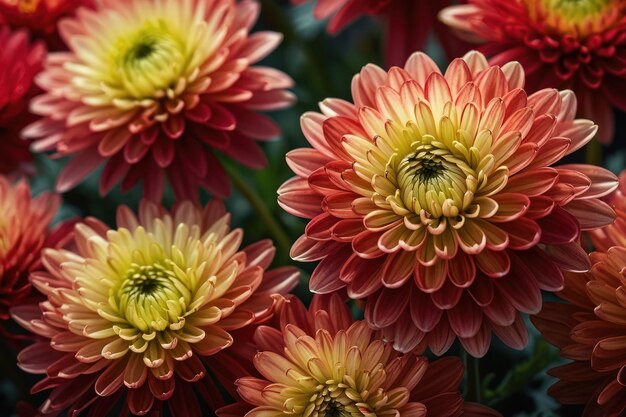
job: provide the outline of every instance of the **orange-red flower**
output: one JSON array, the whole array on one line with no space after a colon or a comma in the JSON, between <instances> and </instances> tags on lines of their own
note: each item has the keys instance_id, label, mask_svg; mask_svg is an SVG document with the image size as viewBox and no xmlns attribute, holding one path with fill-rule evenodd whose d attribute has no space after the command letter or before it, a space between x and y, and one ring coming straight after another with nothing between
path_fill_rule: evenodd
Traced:
<instances>
[{"instance_id":1,"label":"orange-red flower","mask_svg":"<svg viewBox=\"0 0 626 417\"><path fill-rule=\"evenodd\" d=\"M31 43L27 32L23 30L12 32L8 27L1 27L0 32L0 44L3 45L0 51L0 174L10 174L18 172L32 172L30 165L32 158L28 142L23 140L20 135L22 129L34 120L34 116L28 112L28 102L37 91L33 82L36 75L41 71L46 54L45 46L39 42Z\"/></svg>"},{"instance_id":2,"label":"orange-red flower","mask_svg":"<svg viewBox=\"0 0 626 417\"><path fill-rule=\"evenodd\" d=\"M229 180L214 151L252 168L262 168L267 159L256 141L273 139L280 134L277 124L257 111L280 109L292 103L293 95L285 90L293 84L286 74L271 68L253 65L270 53L281 40L281 35L273 32L249 33L259 14L259 4L253 0L136 0L98 1L95 10L80 8L76 16L60 22L59 30L70 51L50 54L46 68L37 81L47 93L32 100L31 110L43 117L24 131L25 136L36 139L34 149L38 151L55 150L55 156L71 155L72 159L58 178L57 189L62 192L74 187L101 164L105 165L100 182L100 193L105 194L121 180L124 191L142 181L145 197L160 201L166 175L178 198L196 199L199 188L204 187L217 196L227 196L231 190Z\"/></svg>"},{"instance_id":3,"label":"orange-red flower","mask_svg":"<svg viewBox=\"0 0 626 417\"><path fill-rule=\"evenodd\" d=\"M429 363L427 359L411 353L401 354L395 351L391 345L380 340L364 321L354 321L347 307L339 296L316 298L308 311L298 299L293 298L281 307L280 329L264 326L258 328L254 338L261 351L254 357L254 364L262 378L244 377L237 381L238 391L244 402L217 411L220 417L278 417L289 415L296 417L319 416L377 416L422 417L498 416L495 411L475 404L465 404L458 388L463 376L463 366L457 358L446 358Z\"/></svg>"},{"instance_id":4,"label":"orange-red flower","mask_svg":"<svg viewBox=\"0 0 626 417\"><path fill-rule=\"evenodd\" d=\"M615 197L616 209L618 216L615 224L592 233L592 240L598 251L590 255L593 265L590 271L584 274L566 273L565 278L565 288L557 295L568 303L546 303L541 313L533 318L533 322L547 340L559 348L562 356L573 362L555 368L548 372L560 380L550 388L549 392L563 404L586 404L583 417L601 416L610 417L622 416L626 410L626 364L624 358L626 350L626 300L624 296L626 259L625 235L626 213L623 209L626 201L622 182L622 189Z\"/></svg>"},{"instance_id":5,"label":"orange-red flower","mask_svg":"<svg viewBox=\"0 0 626 417\"><path fill-rule=\"evenodd\" d=\"M595 121L600 126L599 139L606 143L614 139L613 105L626 111L626 0L584 0L574 1L552 0L470 0L467 5L452 6L442 12L441 17L448 24L459 29L466 38L485 43L481 50L490 57L490 64L500 65L513 60L519 61L526 70L528 88L532 91L548 87L573 89L580 102L579 114Z\"/></svg>"},{"instance_id":6,"label":"orange-red flower","mask_svg":"<svg viewBox=\"0 0 626 417\"><path fill-rule=\"evenodd\" d=\"M62 225L51 231L50 224L60 204L58 196L48 193L43 193L32 199L29 185L24 180L12 185L6 177L0 175L0 335L7 335L2 324L9 319L9 308L25 303L31 292L31 286L28 279L30 271L41 269L40 254L43 248L61 245L68 236L68 226Z\"/></svg>"},{"instance_id":7,"label":"orange-red flower","mask_svg":"<svg viewBox=\"0 0 626 417\"><path fill-rule=\"evenodd\" d=\"M0 0L0 22L4 23L14 28L25 28L30 32L53 46L60 46L57 34L57 24L60 19L71 14L76 9L82 5L90 4L93 0Z\"/></svg>"},{"instance_id":8,"label":"orange-red flower","mask_svg":"<svg viewBox=\"0 0 626 417\"><path fill-rule=\"evenodd\" d=\"M541 307L541 290L560 291L563 281L561 270L586 271L589 266L587 255L576 242L581 230L591 230L613 222L614 211L599 199L617 187L617 178L605 169L584 165L552 166L564 156L584 146L598 130L592 121L575 119L576 100L572 91L543 90L528 96L523 88L525 73L518 63L490 67L482 54L474 52L454 61L443 75L431 59L420 52L413 55L403 68L394 67L388 72L369 64L354 78L352 88L354 104L333 98L321 102L322 113L308 113L302 117L302 128L313 149L299 149L289 153L286 160L297 175L279 189L279 203L291 214L311 220L291 250L294 260L320 261L309 282L313 292L330 293L345 287L352 299L366 299L366 319L401 351L409 351L424 342L438 355L446 351L457 336L471 355L480 356L487 352L493 332L511 347L522 348L528 338L520 313L537 313Z\"/></svg>"},{"instance_id":9,"label":"orange-red flower","mask_svg":"<svg viewBox=\"0 0 626 417\"><path fill-rule=\"evenodd\" d=\"M401 0L317 0L314 10L314 14L317 19L329 18L328 31L332 34L336 34L359 18L365 15L381 17L386 27L385 32L386 40L384 49L387 63L391 65L402 65L413 51L424 48L429 36L434 30L446 47L454 46L449 40L448 33L436 19L437 13L443 8L450 4L450 0L415 0L411 1ZM305 3L311 0L291 0L295 4Z\"/></svg>"},{"instance_id":10,"label":"orange-red flower","mask_svg":"<svg viewBox=\"0 0 626 417\"><path fill-rule=\"evenodd\" d=\"M31 274L32 284L48 298L45 302L12 310L13 316L21 325L43 339L22 351L18 356L19 367L28 372L46 375L32 391L53 390L40 408L41 415L56 415L66 409L70 416L85 411L94 416L105 416L112 408L121 403L122 415L159 415L166 403L173 416L195 417L201 415L200 400L213 409L222 404L220 385L234 394L234 382L237 377L248 374L246 367L252 353L245 337L251 328L269 317L273 311L274 295L287 293L297 283L298 273L294 268L286 267L266 272L275 251L270 241L262 241L241 250L242 230L229 230L229 216L219 202L209 203L204 209L189 202L180 203L171 213L151 203L143 202L137 218L126 206L118 209L118 229L110 229L93 218L75 227L75 250L46 250L42 256L46 270Z\"/></svg>"}]
</instances>

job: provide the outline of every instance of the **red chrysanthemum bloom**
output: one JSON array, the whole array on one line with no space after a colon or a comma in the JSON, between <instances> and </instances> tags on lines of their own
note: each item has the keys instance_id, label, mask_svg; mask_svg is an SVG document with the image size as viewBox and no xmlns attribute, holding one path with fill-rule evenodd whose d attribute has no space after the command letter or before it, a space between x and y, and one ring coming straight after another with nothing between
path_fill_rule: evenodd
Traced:
<instances>
[{"instance_id":1,"label":"red chrysanthemum bloom","mask_svg":"<svg viewBox=\"0 0 626 417\"><path fill-rule=\"evenodd\" d=\"M46 54L45 46L39 42L30 43L27 32L23 30L12 32L6 27L1 27L0 32L0 44L3 45L0 51L0 174L7 174L32 171L29 163L32 159L32 155L29 149L29 143L21 138L21 130L34 120L34 116L28 112L28 102L37 91L33 81L37 73L41 71Z\"/></svg>"},{"instance_id":2,"label":"red chrysanthemum bloom","mask_svg":"<svg viewBox=\"0 0 626 417\"><path fill-rule=\"evenodd\" d=\"M308 113L302 117L302 129L313 149L296 149L287 155L288 163L297 175L279 189L279 204L291 214L311 220L292 248L292 258L302 261L322 260L311 277L310 290L328 294L346 287L351 299L366 299L366 320L396 344L397 350L410 351L422 342L438 355L446 351L457 336L472 355L483 356L489 347L492 332L511 347L522 348L528 339L520 312L537 313L541 307L541 290L560 291L563 281L561 270L588 270L588 256L576 242L581 230L594 229L613 222L614 210L597 198L611 192L617 185L617 178L605 169L586 165L551 166L563 157L585 145L597 132L592 121L575 119L576 99L572 91L543 90L528 97L523 88L524 72L518 63L490 67L482 54L473 51L461 59L454 60L443 76L432 60L421 52L413 55L403 68L394 67L388 72L368 64L352 82L354 104L333 98L321 102L322 113Z\"/></svg>"},{"instance_id":3,"label":"red chrysanthemum bloom","mask_svg":"<svg viewBox=\"0 0 626 417\"><path fill-rule=\"evenodd\" d=\"M626 364L624 360L626 349L626 299L624 295L626 263L626 210L626 196L623 182L621 189L614 197L618 216L615 223L591 234L593 243L598 251L590 255L593 266L587 274L565 274L565 289L557 295L568 303L546 303L541 313L533 318L533 322L547 340L559 348L562 356L573 362L553 369L549 373L560 380L548 391L563 404L586 404L583 417L622 417L626 411Z\"/></svg>"},{"instance_id":4,"label":"red chrysanthemum bloom","mask_svg":"<svg viewBox=\"0 0 626 417\"><path fill-rule=\"evenodd\" d=\"M580 103L579 113L600 125L599 138L602 142L610 142L614 135L613 105L626 111L626 0L582 0L578 1L542 0L469 0L469 4L450 7L442 12L441 17L443 21L456 28L460 29L465 36L486 44L481 50L490 58L490 64L501 65L510 61L519 61L526 70L528 87L532 91L548 87L573 89Z\"/></svg>"},{"instance_id":5,"label":"red chrysanthemum bloom","mask_svg":"<svg viewBox=\"0 0 626 417\"><path fill-rule=\"evenodd\" d=\"M380 340L364 321L354 321L347 306L338 295L323 298L315 297L308 311L298 299L293 298L281 306L280 329L264 326L257 328L255 339L260 351L254 358L254 365L262 377L245 377L237 380L238 391L244 402L227 407L217 412L220 417L279 417L287 415L296 417L319 416L386 416L411 417L500 416L494 410L474 404L465 404L458 388L463 376L463 366L457 358L440 359L429 364L427 359L413 353L399 354L391 345Z\"/></svg>"},{"instance_id":6,"label":"red chrysanthemum bloom","mask_svg":"<svg viewBox=\"0 0 626 417\"><path fill-rule=\"evenodd\" d=\"M270 241L262 241L241 250L242 230L230 230L229 219L221 203L211 202L204 209L189 202L182 202L170 213L151 203L143 202L137 218L126 206L118 209L118 228L112 230L93 218L75 227L75 250L46 250L42 256L46 271L31 274L31 283L48 298L42 304L12 309L12 315L21 325L43 339L22 351L18 357L19 367L28 372L47 375L33 387L33 392L52 389L39 414L53 416L65 410L72 416L88 409L89 416L104 416L118 404L122 404L122 415L161 415L167 402L172 416L195 417L201 415L199 398L212 409L223 405L220 386L234 393L234 380L250 372L246 367L253 354L244 335L273 312L274 294L284 294L297 284L298 274L294 268L286 267L266 272L275 252Z\"/></svg>"},{"instance_id":7,"label":"red chrysanthemum bloom","mask_svg":"<svg viewBox=\"0 0 626 417\"><path fill-rule=\"evenodd\" d=\"M69 235L68 226L63 224L51 231L50 224L60 204L59 197L50 193L43 193L32 199L28 183L21 181L12 185L7 178L0 175L0 335L7 335L2 323L10 318L9 313L10 308L25 303L31 292L31 286L28 278L30 273L35 270L41 269L40 255L43 248L60 246Z\"/></svg>"},{"instance_id":8,"label":"red chrysanthemum bloom","mask_svg":"<svg viewBox=\"0 0 626 417\"><path fill-rule=\"evenodd\" d=\"M412 52L424 48L430 34L435 31L446 48L453 47L453 42L449 42L448 30L438 22L436 17L439 11L450 4L451 0L317 0L314 10L314 16L318 19L330 18L327 30L332 34L336 34L359 18L366 15L380 17L386 26L385 34L386 40L384 49L387 63L391 65L402 65ZM311 1L312 0L291 0L295 4L299 4Z\"/></svg>"},{"instance_id":9,"label":"red chrysanthemum bloom","mask_svg":"<svg viewBox=\"0 0 626 417\"><path fill-rule=\"evenodd\" d=\"M60 21L59 30L71 51L50 54L46 68L36 81L47 93L32 100L31 110L44 117L24 130L25 137L38 139L33 148L38 151L55 150L57 156L73 155L57 181L57 189L62 192L74 187L101 164L105 164L100 183L100 193L105 194L120 180L124 191L142 180L145 197L160 201L165 174L179 198L196 199L199 187L204 187L217 196L227 196L231 190L227 175L213 152L217 151L249 167L260 168L266 164L266 159L256 140L267 140L279 136L279 128L272 120L256 111L281 109L293 102L293 95L285 90L293 84L286 74L271 68L252 65L266 56L281 41L281 35L273 32L248 33L258 17L259 5L253 0L136 0L101 0L95 10L80 8L75 17Z\"/></svg>"},{"instance_id":10,"label":"red chrysanthemum bloom","mask_svg":"<svg viewBox=\"0 0 626 417\"><path fill-rule=\"evenodd\" d=\"M0 0L0 21L14 28L26 28L30 32L53 46L58 46L57 23L62 17L70 15L75 9L82 5L90 3L92 0Z\"/></svg>"}]
</instances>

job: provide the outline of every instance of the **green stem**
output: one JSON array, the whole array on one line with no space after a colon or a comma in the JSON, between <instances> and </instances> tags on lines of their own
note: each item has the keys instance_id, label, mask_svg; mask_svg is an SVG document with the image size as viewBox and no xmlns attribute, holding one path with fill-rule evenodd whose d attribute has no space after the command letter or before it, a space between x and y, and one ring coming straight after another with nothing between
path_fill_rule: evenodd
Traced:
<instances>
[{"instance_id":1,"label":"green stem","mask_svg":"<svg viewBox=\"0 0 626 417\"><path fill-rule=\"evenodd\" d=\"M595 138L587 144L586 151L586 162L591 165L602 166L602 160L603 148L601 143Z\"/></svg>"},{"instance_id":2,"label":"green stem","mask_svg":"<svg viewBox=\"0 0 626 417\"><path fill-rule=\"evenodd\" d=\"M249 202L254 209L264 222L275 241L281 254L288 254L291 246L291 240L258 194L254 190L242 177L240 173L236 168L226 165L225 167L234 185L239 191Z\"/></svg>"},{"instance_id":3,"label":"green stem","mask_svg":"<svg viewBox=\"0 0 626 417\"><path fill-rule=\"evenodd\" d=\"M482 399L481 390L481 384L479 363L479 359L473 357L465 352L463 357L464 361L467 381L467 388L466 399L467 401L480 403Z\"/></svg>"}]
</instances>

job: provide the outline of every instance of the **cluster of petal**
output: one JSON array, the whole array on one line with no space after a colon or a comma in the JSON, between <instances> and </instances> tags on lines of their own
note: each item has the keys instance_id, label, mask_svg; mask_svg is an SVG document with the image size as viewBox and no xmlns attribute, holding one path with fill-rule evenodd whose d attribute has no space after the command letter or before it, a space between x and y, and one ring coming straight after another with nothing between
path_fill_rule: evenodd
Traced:
<instances>
[{"instance_id":1,"label":"cluster of petal","mask_svg":"<svg viewBox=\"0 0 626 417\"><path fill-rule=\"evenodd\" d=\"M499 416L495 411L476 404L465 404L459 390L463 374L462 364L455 358L441 359L429 364L427 359L412 353L400 354L389 344L380 340L364 321L354 321L345 303L337 294L331 297L315 296L308 311L298 299L292 298L281 306L279 328L262 326L257 329L254 340L261 351L254 358L255 367L262 377L245 377L237 381L238 391L244 402L218 410L219 417L279 417L287 415L306 417L337 415L355 417L372 416L423 417L484 416Z\"/></svg>"},{"instance_id":2,"label":"cluster of petal","mask_svg":"<svg viewBox=\"0 0 626 417\"><path fill-rule=\"evenodd\" d=\"M532 318L534 324L548 341L559 348L563 357L573 361L548 372L559 380L548 391L563 404L586 404L583 417L601 416L610 417L622 416L626 410L626 366L624 360L626 349L626 300L624 296L626 261L626 249L623 245L626 214L618 208L618 218L615 225L592 234L592 239L599 251L589 255L593 265L590 271L584 274L566 273L565 278L565 288L557 295L567 303L546 303L540 314ZM624 207L626 199L620 192L618 206Z\"/></svg>"},{"instance_id":3,"label":"cluster of petal","mask_svg":"<svg viewBox=\"0 0 626 417\"><path fill-rule=\"evenodd\" d=\"M40 415L53 416L67 410L70 416L86 411L91 416L105 416L118 404L122 404L122 415L161 415L167 402L172 416L196 417L202 415L198 398L213 409L223 404L219 386L234 391L234 380L250 372L245 368L252 355L244 338L247 331L272 315L275 294L287 293L298 281L296 269L286 267L266 272L275 251L270 241L262 241L239 251L242 235L241 229L229 230L229 218L220 202L211 202L204 209L189 202L182 202L170 213L151 203L143 202L137 218L126 206L118 210L118 228L112 230L93 218L75 226L74 250L45 250L41 258L46 270L31 274L31 283L48 298L38 305L22 306L12 310L13 317L24 327L43 339L19 352L18 365L27 372L47 375L31 391L53 390L40 409Z\"/></svg>"},{"instance_id":4,"label":"cluster of petal","mask_svg":"<svg viewBox=\"0 0 626 417\"><path fill-rule=\"evenodd\" d=\"M590 232L594 249L600 252L607 252L611 247L616 246L626 247L626 170L619 175L619 185L615 192L604 199L612 206L616 213L615 222L602 228Z\"/></svg>"},{"instance_id":5,"label":"cluster of petal","mask_svg":"<svg viewBox=\"0 0 626 417\"><path fill-rule=\"evenodd\" d=\"M13 28L24 28L44 40L49 44L52 42L54 46L58 46L58 37L56 36L57 26L57 22L62 18L69 15L80 6L91 4L92 0L0 0L0 22L4 23Z\"/></svg>"},{"instance_id":6,"label":"cluster of petal","mask_svg":"<svg viewBox=\"0 0 626 417\"><path fill-rule=\"evenodd\" d=\"M308 113L302 117L302 128L313 149L296 149L287 155L288 163L297 175L279 189L279 204L291 214L311 220L292 248L292 258L302 261L321 261L311 277L310 288L315 293L330 293L345 288L352 299L366 299L366 321L404 352L426 345L437 354L445 353L457 336L467 351L478 357L486 354L493 332L510 347L521 348L527 343L527 333L520 313L538 313L541 307L541 290L556 291L563 287L562 270L586 271L589 266L588 256L576 242L581 230L592 230L613 222L615 212L599 198L617 188L617 178L605 169L584 165L551 166L565 156L584 146L598 130L592 121L575 119L576 99L572 92L547 89L528 96L523 88L524 72L518 63L490 67L482 53L472 52L452 62L444 75L427 55L415 53L402 68L395 67L388 72L369 64L352 81L354 104L333 98L321 102L322 113Z\"/></svg>"},{"instance_id":7,"label":"cluster of petal","mask_svg":"<svg viewBox=\"0 0 626 417\"><path fill-rule=\"evenodd\" d=\"M271 68L251 65L263 58L277 46L282 36L273 32L249 33L258 16L260 6L253 0L169 0L107 1L101 0L94 9L80 8L75 17L60 21L59 30L70 52L52 53L36 83L46 92L32 101L31 110L42 118L24 130L25 136L37 140L33 147L37 151L55 150L55 156L73 156L57 180L57 189L62 192L75 186L100 165L105 164L101 177L100 192L105 194L120 181L125 191L141 180L146 198L160 201L166 175L179 199L196 199L199 188L205 188L220 198L230 193L230 182L214 151L252 168L262 168L267 161L257 141L275 138L280 133L277 124L257 111L283 108L293 102L293 95L285 90L293 84L286 74Z\"/></svg>"},{"instance_id":8,"label":"cluster of petal","mask_svg":"<svg viewBox=\"0 0 626 417\"><path fill-rule=\"evenodd\" d=\"M470 0L468 4L450 7L441 12L441 20L460 30L463 37L486 44L481 49L490 59L490 64L499 65L517 59L524 67L527 74L528 87L532 91L548 87L573 89L580 102L580 114L595 121L600 126L599 139L604 142L612 141L614 134L613 105L626 111L626 0L591 0L571 1L549 0Z\"/></svg>"},{"instance_id":9,"label":"cluster of petal","mask_svg":"<svg viewBox=\"0 0 626 417\"><path fill-rule=\"evenodd\" d=\"M381 17L385 21L386 29L386 37L385 52L388 65L400 65L415 51L424 48L431 32L435 30L441 41L445 43L449 40L448 33L437 21L436 16L439 11L450 4L450 0L417 0L413 1L399 0L317 0L314 10L314 16L318 19L330 18L328 30L331 34L335 34L359 18L365 15ZM311 0L291 0L296 4L304 3Z\"/></svg>"},{"instance_id":10,"label":"cluster of petal","mask_svg":"<svg viewBox=\"0 0 626 417\"><path fill-rule=\"evenodd\" d=\"M33 116L28 111L28 101L35 93L34 78L41 71L46 54L45 46L39 42L31 43L25 29L13 32L8 27L1 27L0 32L0 44L4 46L0 51L0 174L9 174L17 172L27 172L31 171L29 163L32 159L32 155L29 149L29 143L21 138L20 133L25 126L33 121Z\"/></svg>"},{"instance_id":11,"label":"cluster of petal","mask_svg":"<svg viewBox=\"0 0 626 417\"><path fill-rule=\"evenodd\" d=\"M31 293L31 287L28 277L30 272L41 268L40 253L44 247L53 247L61 244L67 236L68 228L63 226L50 231L50 224L60 204L58 196L48 193L43 193L32 199L29 185L23 181L13 184L5 177L0 176L0 334L5 334L2 323L10 318L9 313L10 308L24 303Z\"/></svg>"}]
</instances>

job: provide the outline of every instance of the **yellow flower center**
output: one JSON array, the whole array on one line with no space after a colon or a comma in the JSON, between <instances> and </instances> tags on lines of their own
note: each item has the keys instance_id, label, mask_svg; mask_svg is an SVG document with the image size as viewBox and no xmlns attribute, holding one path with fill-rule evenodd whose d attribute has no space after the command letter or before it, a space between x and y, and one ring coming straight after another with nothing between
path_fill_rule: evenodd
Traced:
<instances>
[{"instance_id":1,"label":"yellow flower center","mask_svg":"<svg viewBox=\"0 0 626 417\"><path fill-rule=\"evenodd\" d=\"M122 35L117 41L110 61L111 69L117 84L121 85L135 99L162 97L165 89L175 88L185 66L185 45L181 37L176 34L162 18L157 20L144 22L144 27L134 33Z\"/></svg>"},{"instance_id":2,"label":"yellow flower center","mask_svg":"<svg viewBox=\"0 0 626 417\"><path fill-rule=\"evenodd\" d=\"M470 202L463 198L468 192L473 194L476 189L475 174L469 165L463 160L453 154L441 143L436 142L432 136L427 135L411 145L415 151L403 158L397 168L398 187L401 192L400 196L407 206L412 208L415 213L419 213L423 209L434 217L455 217L467 207Z\"/></svg>"},{"instance_id":3,"label":"yellow flower center","mask_svg":"<svg viewBox=\"0 0 626 417\"><path fill-rule=\"evenodd\" d=\"M568 34L576 36L585 37L593 33L601 32L615 25L623 15L624 0L525 0L531 19L545 25L561 34Z\"/></svg>"},{"instance_id":4,"label":"yellow flower center","mask_svg":"<svg viewBox=\"0 0 626 417\"><path fill-rule=\"evenodd\" d=\"M357 393L352 390L348 391L349 387L342 383L337 383L329 380L327 384L318 386L318 391L312 394L308 405L302 415L304 417L361 417L364 415L357 404L358 399L355 396ZM371 412L370 408L365 404L361 402L361 406L366 408Z\"/></svg>"},{"instance_id":5,"label":"yellow flower center","mask_svg":"<svg viewBox=\"0 0 626 417\"><path fill-rule=\"evenodd\" d=\"M148 331L152 328L157 331L163 331L173 322L178 322L182 313L181 304L173 301L189 299L190 292L173 271L158 263L150 265L142 265L132 264L125 279L122 280L116 295L120 309L124 314L127 321L142 331Z\"/></svg>"}]
</instances>

